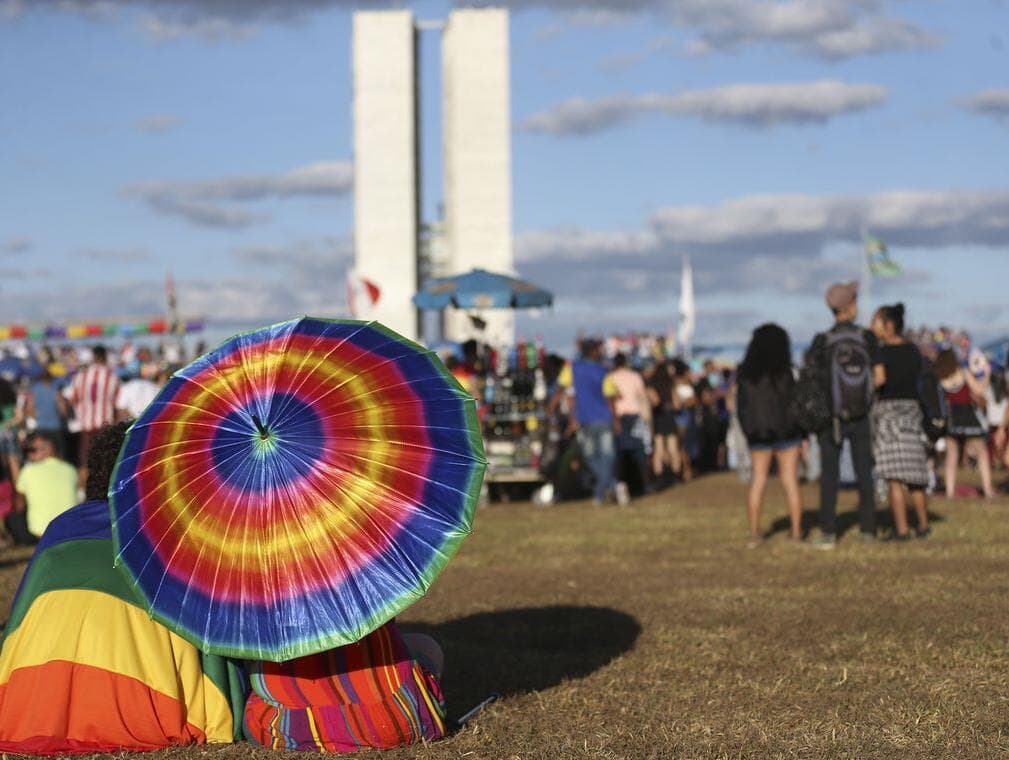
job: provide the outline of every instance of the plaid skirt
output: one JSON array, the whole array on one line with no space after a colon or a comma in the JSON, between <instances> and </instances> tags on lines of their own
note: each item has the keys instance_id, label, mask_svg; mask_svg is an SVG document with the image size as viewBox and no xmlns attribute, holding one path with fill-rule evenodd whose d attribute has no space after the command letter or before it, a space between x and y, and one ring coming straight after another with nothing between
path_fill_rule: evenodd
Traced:
<instances>
[{"instance_id":1,"label":"plaid skirt","mask_svg":"<svg viewBox=\"0 0 1009 760\"><path fill-rule=\"evenodd\" d=\"M882 479L898 481L910 486L925 487L928 483L927 456L926 440L924 435L922 411L917 400L880 400L873 406L874 454L877 476Z\"/></svg>"}]
</instances>

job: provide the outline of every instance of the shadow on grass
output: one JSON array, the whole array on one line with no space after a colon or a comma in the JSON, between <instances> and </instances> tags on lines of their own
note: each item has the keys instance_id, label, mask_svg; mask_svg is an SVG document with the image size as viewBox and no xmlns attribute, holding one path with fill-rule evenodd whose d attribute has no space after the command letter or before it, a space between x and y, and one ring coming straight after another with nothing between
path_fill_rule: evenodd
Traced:
<instances>
[{"instance_id":1,"label":"shadow on grass","mask_svg":"<svg viewBox=\"0 0 1009 760\"><path fill-rule=\"evenodd\" d=\"M480 613L438 624L403 624L404 631L417 631L433 636L441 645L445 654L445 672L442 683L451 716L458 717L492 693L505 697L555 686L566 680L586 677L634 647L642 626L632 617L615 609L586 606L552 606Z\"/></svg>"},{"instance_id":2,"label":"shadow on grass","mask_svg":"<svg viewBox=\"0 0 1009 760\"><path fill-rule=\"evenodd\" d=\"M849 530L859 528L859 516L857 509L837 514L837 536L842 536ZM805 510L802 515L802 530L805 536L819 527L819 510ZM877 528L885 532L892 530L893 526L892 512L888 509L877 509L876 514ZM774 521L765 534L769 537L780 532L787 532L791 529L788 516L783 516ZM928 510L928 518L930 523L942 523L945 519L942 514ZM912 530L917 526L917 518L909 504L908 515L909 523Z\"/></svg>"}]
</instances>

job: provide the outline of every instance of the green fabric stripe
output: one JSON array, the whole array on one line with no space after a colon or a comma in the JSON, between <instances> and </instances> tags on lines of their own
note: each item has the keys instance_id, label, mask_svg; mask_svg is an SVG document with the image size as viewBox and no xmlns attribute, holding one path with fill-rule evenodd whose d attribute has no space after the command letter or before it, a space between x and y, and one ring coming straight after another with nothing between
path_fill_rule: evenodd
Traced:
<instances>
[{"instance_id":1,"label":"green fabric stripe","mask_svg":"<svg viewBox=\"0 0 1009 760\"><path fill-rule=\"evenodd\" d=\"M143 605L124 578L112 566L112 542L108 539L81 539L67 541L44 550L32 559L4 631L4 640L17 629L34 600L42 594L54 590L73 589L92 590L106 593L143 610Z\"/></svg>"},{"instance_id":2,"label":"green fabric stripe","mask_svg":"<svg viewBox=\"0 0 1009 760\"><path fill-rule=\"evenodd\" d=\"M228 700L231 706L233 723L233 737L236 742L242 741L244 737L243 731L244 711L248 692L244 670L240 664L232 660L214 655L210 655L201 652L201 661L204 674L217 686L220 691Z\"/></svg>"}]
</instances>

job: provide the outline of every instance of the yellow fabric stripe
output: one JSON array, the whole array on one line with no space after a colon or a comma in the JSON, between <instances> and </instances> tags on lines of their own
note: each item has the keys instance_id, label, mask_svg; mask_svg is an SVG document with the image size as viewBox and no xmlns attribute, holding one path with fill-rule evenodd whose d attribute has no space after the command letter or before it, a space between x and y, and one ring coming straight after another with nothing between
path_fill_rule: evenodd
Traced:
<instances>
[{"instance_id":1,"label":"yellow fabric stripe","mask_svg":"<svg viewBox=\"0 0 1009 760\"><path fill-rule=\"evenodd\" d=\"M429 692L429 688L420 670L420 666L415 663L413 667L413 675L425 702L433 719L436 723L439 730L444 734L445 728L441 715L441 708L437 705L433 703Z\"/></svg>"},{"instance_id":2,"label":"yellow fabric stripe","mask_svg":"<svg viewBox=\"0 0 1009 760\"><path fill-rule=\"evenodd\" d=\"M233 724L231 708L226 697L202 670L200 654L196 648L137 608L111 595L91 590L70 589L49 591L36 597L16 631L5 641L0 657L0 684L7 683L15 670L42 665L50 661L61 660L99 668L138 680L154 690L186 705L187 721L204 732L209 742L228 743L233 742Z\"/></svg>"}]
</instances>

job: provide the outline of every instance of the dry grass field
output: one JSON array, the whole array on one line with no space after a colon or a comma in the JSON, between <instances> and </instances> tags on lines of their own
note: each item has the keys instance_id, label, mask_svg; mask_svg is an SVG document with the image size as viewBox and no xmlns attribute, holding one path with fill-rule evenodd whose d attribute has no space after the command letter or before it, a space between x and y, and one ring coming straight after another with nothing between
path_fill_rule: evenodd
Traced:
<instances>
[{"instance_id":1,"label":"dry grass field","mask_svg":"<svg viewBox=\"0 0 1009 760\"><path fill-rule=\"evenodd\" d=\"M624 509L578 503L544 509L522 504L496 505L480 511L473 534L429 596L400 620L403 628L427 631L442 641L448 659L444 684L451 714L458 715L493 691L502 698L471 724L445 741L381 754L389 760L404 758L992 758L1009 756L1009 500L934 502L934 538L903 545L862 545L851 529L832 553L789 544L779 531L757 550L746 549L741 485L732 475L718 475L644 499ZM239 745L155 753L156 760L212 756L224 760L275 755ZM9 599L24 565L17 554L2 558L2 593ZM784 516L783 502L772 482L766 524ZM854 494L846 493L840 503L851 525ZM812 488L805 491L810 506L817 502Z\"/></svg>"}]
</instances>

